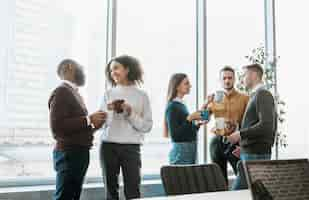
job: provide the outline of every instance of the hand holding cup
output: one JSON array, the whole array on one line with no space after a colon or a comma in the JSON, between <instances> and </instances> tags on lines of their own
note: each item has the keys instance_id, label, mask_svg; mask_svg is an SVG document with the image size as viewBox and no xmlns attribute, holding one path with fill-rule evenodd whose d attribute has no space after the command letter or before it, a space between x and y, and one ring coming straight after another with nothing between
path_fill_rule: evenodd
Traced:
<instances>
[{"instance_id":1,"label":"hand holding cup","mask_svg":"<svg viewBox=\"0 0 309 200\"><path fill-rule=\"evenodd\" d=\"M123 113L124 109L123 111L123 105L125 102L126 101L122 99L118 99L113 101L107 105L108 110L112 110L119 114L119 113Z\"/></svg>"}]
</instances>

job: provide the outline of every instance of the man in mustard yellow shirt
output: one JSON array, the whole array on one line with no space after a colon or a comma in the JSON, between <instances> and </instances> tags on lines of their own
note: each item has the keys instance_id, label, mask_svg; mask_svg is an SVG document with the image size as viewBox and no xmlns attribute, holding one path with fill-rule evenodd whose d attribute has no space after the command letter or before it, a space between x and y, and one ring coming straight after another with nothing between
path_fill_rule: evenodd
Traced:
<instances>
[{"instance_id":1,"label":"man in mustard yellow shirt","mask_svg":"<svg viewBox=\"0 0 309 200\"><path fill-rule=\"evenodd\" d=\"M213 101L213 98L209 98L210 102L208 102L208 108L210 112L215 118L222 117L227 122L239 127L241 123L249 98L247 95L241 93L234 88L235 80L235 72L233 68L227 66L220 70L220 79L224 92L223 99L221 103L217 103ZM240 149L238 145L233 145L226 140L224 136L217 134L211 139L210 145L210 156L212 161L220 166L220 167L227 182L228 181L227 174L227 163L228 161L231 165L236 175L237 169L236 167L239 160ZM225 128L225 136L233 132L233 130L229 131L229 130ZM214 133L217 133L216 130L213 130Z\"/></svg>"}]
</instances>

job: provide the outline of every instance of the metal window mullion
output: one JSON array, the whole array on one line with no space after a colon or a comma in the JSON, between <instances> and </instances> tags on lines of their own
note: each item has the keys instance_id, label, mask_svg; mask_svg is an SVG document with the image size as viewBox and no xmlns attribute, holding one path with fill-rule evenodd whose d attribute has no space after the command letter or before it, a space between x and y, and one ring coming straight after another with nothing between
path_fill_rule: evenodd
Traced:
<instances>
[{"instance_id":1,"label":"metal window mullion","mask_svg":"<svg viewBox=\"0 0 309 200\"><path fill-rule=\"evenodd\" d=\"M274 78L273 85L273 92L276 99L276 101L278 96L277 81L277 62L276 41L276 37L275 10L275 0L264 0L264 9L265 29L265 53L266 58L265 61L265 66L273 69L274 73L273 74L273 80ZM279 155L278 146L278 141L276 137L275 146L275 157L277 160Z\"/></svg>"},{"instance_id":2,"label":"metal window mullion","mask_svg":"<svg viewBox=\"0 0 309 200\"><path fill-rule=\"evenodd\" d=\"M115 56L116 54L116 46L117 26L117 0L109 0L107 1L107 5L106 28L106 52L105 63L107 64L111 58ZM109 88L108 87L108 83L106 79L105 81L105 89Z\"/></svg>"},{"instance_id":3,"label":"metal window mullion","mask_svg":"<svg viewBox=\"0 0 309 200\"><path fill-rule=\"evenodd\" d=\"M196 109L199 109L201 105L206 97L207 91L207 78L206 55L206 0L196 0ZM201 129L202 133L199 133L198 138L198 163L206 163L207 159L207 127Z\"/></svg>"}]
</instances>

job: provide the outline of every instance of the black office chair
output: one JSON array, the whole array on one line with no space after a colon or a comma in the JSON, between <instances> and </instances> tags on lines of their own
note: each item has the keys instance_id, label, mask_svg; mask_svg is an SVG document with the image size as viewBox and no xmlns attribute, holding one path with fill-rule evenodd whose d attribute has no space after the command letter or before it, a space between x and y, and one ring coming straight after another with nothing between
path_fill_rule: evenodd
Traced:
<instances>
[{"instance_id":1,"label":"black office chair","mask_svg":"<svg viewBox=\"0 0 309 200\"><path fill-rule=\"evenodd\" d=\"M261 200L272 199L278 200L287 199L309 199L309 159L293 159L289 160L266 160L242 161L244 169L249 188L251 189L254 200L263 199Z\"/></svg>"},{"instance_id":2,"label":"black office chair","mask_svg":"<svg viewBox=\"0 0 309 200\"><path fill-rule=\"evenodd\" d=\"M187 194L209 192L222 191L226 191L228 188L226 182L222 173L219 166L215 164L204 164L200 165L170 165L161 167L161 177L165 192L168 195L172 195Z\"/></svg>"}]
</instances>

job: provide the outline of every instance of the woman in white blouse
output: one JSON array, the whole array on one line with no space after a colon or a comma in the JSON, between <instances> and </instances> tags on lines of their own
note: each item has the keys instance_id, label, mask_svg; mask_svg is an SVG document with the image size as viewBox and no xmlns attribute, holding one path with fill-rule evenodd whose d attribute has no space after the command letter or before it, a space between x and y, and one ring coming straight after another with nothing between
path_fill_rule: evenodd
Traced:
<instances>
[{"instance_id":1,"label":"woman in white blouse","mask_svg":"<svg viewBox=\"0 0 309 200\"><path fill-rule=\"evenodd\" d=\"M148 95L138 87L143 81L143 72L140 64L136 58L125 55L113 58L108 64L105 71L107 79L111 83L112 88L105 92L101 105L101 110L108 112L106 121L102 129L101 143L100 148L100 156L101 164L105 186L105 195L106 199L119 199L119 186L118 179L121 167L124 181L124 191L126 199L140 198L141 166L141 157L140 146L143 142L145 133L150 132L153 123L150 103Z\"/></svg>"}]
</instances>

